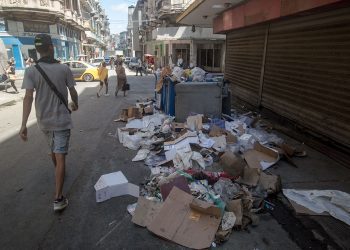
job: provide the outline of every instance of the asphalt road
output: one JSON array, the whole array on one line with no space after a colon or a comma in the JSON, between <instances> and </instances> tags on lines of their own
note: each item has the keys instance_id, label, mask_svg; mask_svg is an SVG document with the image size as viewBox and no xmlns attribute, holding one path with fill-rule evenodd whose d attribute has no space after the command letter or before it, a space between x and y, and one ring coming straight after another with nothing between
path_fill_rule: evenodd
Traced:
<instances>
[{"instance_id":1,"label":"asphalt road","mask_svg":"<svg viewBox=\"0 0 350 250\"><path fill-rule=\"evenodd\" d=\"M123 148L114 136L118 127L125 124L113 122L123 108L133 104L137 101L153 96L154 82L154 76L137 77L129 75L128 80L131 86L131 90L126 97L112 95L107 97L96 98L96 83L78 83L80 101L79 110L72 115L75 127L72 132L70 153L67 158L66 181L64 191L67 195L70 203L67 209L62 214L54 214L52 206L54 187L54 175L53 166L47 155L47 146L43 136L36 125L34 116L30 116L29 141L25 143L20 140L17 134L21 117L21 102L9 107L0 107L1 118L0 127L5 128L0 131L0 243L1 249L183 249L180 246L152 235L146 229L135 226L131 221L131 216L126 212L127 205L136 202L136 197L126 196L111 199L102 203L96 203L94 185L102 174L121 170L131 183L139 184L150 173L147 167L140 163L130 162L137 152ZM269 214L261 215L259 226L243 232L234 232L229 241L220 248L224 249L299 249L278 223ZM110 78L112 94L115 88L114 76Z\"/></svg>"}]
</instances>

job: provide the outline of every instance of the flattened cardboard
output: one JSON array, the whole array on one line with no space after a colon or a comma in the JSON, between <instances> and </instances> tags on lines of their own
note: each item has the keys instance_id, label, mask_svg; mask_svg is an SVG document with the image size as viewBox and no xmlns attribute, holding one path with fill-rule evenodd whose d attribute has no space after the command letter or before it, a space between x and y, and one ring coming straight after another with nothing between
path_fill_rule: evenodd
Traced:
<instances>
[{"instance_id":1,"label":"flattened cardboard","mask_svg":"<svg viewBox=\"0 0 350 250\"><path fill-rule=\"evenodd\" d=\"M137 204L132 220L133 223L143 227L148 227L146 226L150 225L153 220L153 219L159 212L163 204L163 203L150 200L147 199L143 197L139 197Z\"/></svg>"},{"instance_id":2,"label":"flattened cardboard","mask_svg":"<svg viewBox=\"0 0 350 250\"><path fill-rule=\"evenodd\" d=\"M256 142L254 145L254 149L248 150L244 153L244 157L247 163L250 168L260 168L264 170L273 165L279 160L279 156L278 152L275 151L260 144L260 143Z\"/></svg>"},{"instance_id":3,"label":"flattened cardboard","mask_svg":"<svg viewBox=\"0 0 350 250\"><path fill-rule=\"evenodd\" d=\"M164 202L173 188L174 187L176 187L189 194L191 194L190 187L189 189L188 183L185 177L183 176L178 176L170 180L168 181L170 182L165 183L160 186L160 191Z\"/></svg>"},{"instance_id":4,"label":"flattened cardboard","mask_svg":"<svg viewBox=\"0 0 350 250\"><path fill-rule=\"evenodd\" d=\"M125 195L131 195L135 197L139 197L139 187L133 184L129 183L128 182L128 181L121 171L117 171L119 172L115 172L108 174L102 175L94 186L94 187L96 191L96 202L102 202L111 198L114 197Z\"/></svg>"},{"instance_id":5,"label":"flattened cardboard","mask_svg":"<svg viewBox=\"0 0 350 250\"><path fill-rule=\"evenodd\" d=\"M242 224L243 214L243 210L242 203L241 199L235 199L237 200L232 200L228 202L227 202L226 206L226 210L234 213L236 217L235 226L241 226Z\"/></svg>"},{"instance_id":6,"label":"flattened cardboard","mask_svg":"<svg viewBox=\"0 0 350 250\"><path fill-rule=\"evenodd\" d=\"M216 231L217 231L221 221L221 217L218 217L200 212L200 209L192 209L189 205L193 202L194 197L181 190L176 187L174 187L162 207L159 213L155 217L152 222L148 227L150 231L157 235L189 248L198 249L209 248L214 239ZM198 206L197 201L194 206Z\"/></svg>"}]
</instances>

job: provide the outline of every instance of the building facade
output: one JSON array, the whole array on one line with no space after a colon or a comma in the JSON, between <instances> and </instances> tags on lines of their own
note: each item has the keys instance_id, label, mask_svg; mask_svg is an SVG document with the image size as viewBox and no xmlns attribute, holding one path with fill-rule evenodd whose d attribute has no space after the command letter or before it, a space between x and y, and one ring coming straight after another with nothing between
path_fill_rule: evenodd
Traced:
<instances>
[{"instance_id":1,"label":"building facade","mask_svg":"<svg viewBox=\"0 0 350 250\"><path fill-rule=\"evenodd\" d=\"M177 63L178 58L182 58L184 67L188 67L191 65L201 67L207 71L212 72L221 72L224 68L225 40L226 36L219 34L213 34L213 29L210 27L197 27L190 25L185 26L177 23L176 18L181 15L194 0L149 0L147 1L138 1L135 8L133 15L134 32L133 47L135 54L141 57L145 53L154 55L156 59L156 67L160 67Z\"/></svg>"},{"instance_id":2,"label":"building facade","mask_svg":"<svg viewBox=\"0 0 350 250\"><path fill-rule=\"evenodd\" d=\"M38 1L34 0L2 0L0 6L0 37L5 45L8 58L14 57L16 62L16 69L23 69L25 66L25 60L29 57L37 60L38 56L34 47L34 38L37 33L45 33L50 34L53 40L55 51L55 57L63 60L76 59L79 55L84 54L94 57L105 48L105 39L109 34L108 21L98 3L91 0L42 0ZM98 19L91 15L96 12Z\"/></svg>"},{"instance_id":3,"label":"building facade","mask_svg":"<svg viewBox=\"0 0 350 250\"><path fill-rule=\"evenodd\" d=\"M316 0L300 1L296 0L284 1L280 0L262 1L256 0L223 2L218 5L216 10L206 7L214 5L212 0L196 1L197 5L189 9L187 16L182 18L182 22L192 23L203 22L203 15L211 18L214 32L227 35L226 46L225 78L231 81L230 86L235 99L278 116L289 124L293 124L299 131L303 131L320 138L333 147L340 145L348 151L350 144L350 49L350 2L343 0Z\"/></svg>"}]
</instances>

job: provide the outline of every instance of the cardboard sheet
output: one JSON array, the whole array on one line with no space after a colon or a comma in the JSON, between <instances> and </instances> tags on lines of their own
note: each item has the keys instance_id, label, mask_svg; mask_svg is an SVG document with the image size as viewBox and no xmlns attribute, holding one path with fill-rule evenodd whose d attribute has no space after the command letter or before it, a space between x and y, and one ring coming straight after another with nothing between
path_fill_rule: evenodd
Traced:
<instances>
[{"instance_id":1,"label":"cardboard sheet","mask_svg":"<svg viewBox=\"0 0 350 250\"><path fill-rule=\"evenodd\" d=\"M170 150L176 148L180 148L191 143L196 144L200 143L199 142L199 139L196 132L191 132L189 131L187 132L175 140L166 142L164 142L164 150Z\"/></svg>"},{"instance_id":2,"label":"cardboard sheet","mask_svg":"<svg viewBox=\"0 0 350 250\"><path fill-rule=\"evenodd\" d=\"M250 168L260 168L263 170L265 170L273 165L279 160L279 156L278 152L272 149L266 147L257 142L254 145L254 149L248 150L244 153L244 157L247 163Z\"/></svg>"},{"instance_id":3,"label":"cardboard sheet","mask_svg":"<svg viewBox=\"0 0 350 250\"><path fill-rule=\"evenodd\" d=\"M117 171L119 172L115 172L108 174L102 175L94 186L94 187L96 191L96 202L102 202L111 198L114 197L125 195L131 195L135 197L139 197L139 187L135 185L128 182L128 181L121 171Z\"/></svg>"},{"instance_id":4,"label":"cardboard sheet","mask_svg":"<svg viewBox=\"0 0 350 250\"><path fill-rule=\"evenodd\" d=\"M149 200L144 197L139 197L136 208L134 214L132 218L132 222L138 225L144 227L148 227L146 226L150 225L153 220L153 219L159 212L163 204L164 203Z\"/></svg>"},{"instance_id":5,"label":"cardboard sheet","mask_svg":"<svg viewBox=\"0 0 350 250\"><path fill-rule=\"evenodd\" d=\"M221 213L220 209L208 203L196 200L194 203L194 197L179 189L174 187L162 207L159 213L155 217L152 222L148 227L150 231L157 235L189 248L198 249L209 248L214 239L216 231L217 231L220 224L221 217L216 216ZM192 203L192 209L190 206Z\"/></svg>"}]
</instances>

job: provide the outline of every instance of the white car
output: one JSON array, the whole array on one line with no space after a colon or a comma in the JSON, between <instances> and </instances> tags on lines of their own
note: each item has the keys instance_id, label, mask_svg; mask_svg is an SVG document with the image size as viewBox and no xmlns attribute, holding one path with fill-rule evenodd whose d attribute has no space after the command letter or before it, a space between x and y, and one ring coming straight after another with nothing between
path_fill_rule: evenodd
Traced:
<instances>
[{"instance_id":1,"label":"white car","mask_svg":"<svg viewBox=\"0 0 350 250\"><path fill-rule=\"evenodd\" d=\"M138 62L138 58L134 57L132 58L131 59L128 65L129 69L135 69L137 68L139 64Z\"/></svg>"},{"instance_id":2,"label":"white car","mask_svg":"<svg viewBox=\"0 0 350 250\"><path fill-rule=\"evenodd\" d=\"M98 58L93 59L91 64L96 67L99 67L101 63L105 61L106 60L102 57L98 57Z\"/></svg>"}]
</instances>

